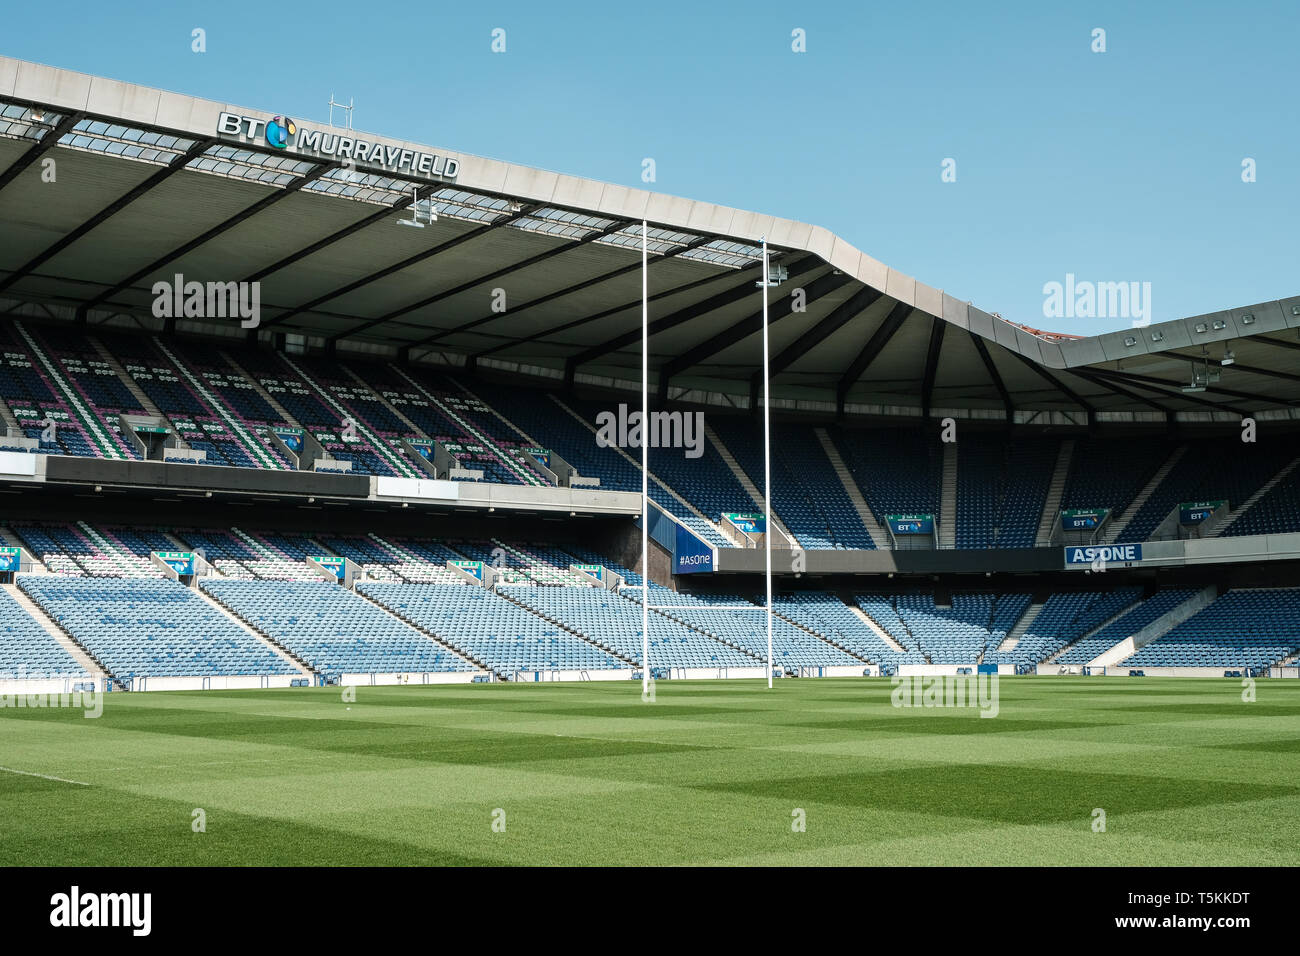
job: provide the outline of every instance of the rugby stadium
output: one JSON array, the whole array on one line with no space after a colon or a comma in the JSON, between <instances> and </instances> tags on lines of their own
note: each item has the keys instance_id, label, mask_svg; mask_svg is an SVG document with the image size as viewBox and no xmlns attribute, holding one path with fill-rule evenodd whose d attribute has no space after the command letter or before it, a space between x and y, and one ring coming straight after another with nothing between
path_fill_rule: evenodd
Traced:
<instances>
[{"instance_id":1,"label":"rugby stadium","mask_svg":"<svg viewBox=\"0 0 1300 956\"><path fill-rule=\"evenodd\" d=\"M898 272L821 227L285 116L274 103L234 106L0 56L0 829L0 862L26 864L1209 864L1297 862L1300 659L1300 295L1082 337L1017 324ZM1125 284L1103 284L1086 295L1128 297Z\"/></svg>"}]
</instances>

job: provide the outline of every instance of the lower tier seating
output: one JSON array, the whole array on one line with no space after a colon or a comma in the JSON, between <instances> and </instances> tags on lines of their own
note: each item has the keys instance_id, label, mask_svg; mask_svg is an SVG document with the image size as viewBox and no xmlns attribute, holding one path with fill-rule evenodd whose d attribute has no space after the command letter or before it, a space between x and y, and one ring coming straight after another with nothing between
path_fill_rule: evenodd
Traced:
<instances>
[{"instance_id":1,"label":"lower tier seating","mask_svg":"<svg viewBox=\"0 0 1300 956\"><path fill-rule=\"evenodd\" d=\"M473 664L350 591L325 581L278 581L211 579L203 581L202 588L235 614L276 641L319 672L331 677L344 674L460 672L476 670Z\"/></svg>"},{"instance_id":2,"label":"lower tier seating","mask_svg":"<svg viewBox=\"0 0 1300 956\"><path fill-rule=\"evenodd\" d=\"M83 676L85 671L62 645L22 608L16 599L6 591L0 590L0 679L40 679Z\"/></svg>"},{"instance_id":3,"label":"lower tier seating","mask_svg":"<svg viewBox=\"0 0 1300 956\"><path fill-rule=\"evenodd\" d=\"M1121 662L1121 666L1197 666L1254 668L1276 663L1300 650L1300 588L1283 589L1248 589L1228 591L1186 620Z\"/></svg>"},{"instance_id":4,"label":"lower tier seating","mask_svg":"<svg viewBox=\"0 0 1300 956\"><path fill-rule=\"evenodd\" d=\"M88 580L51 575L17 575L18 585L116 678L226 676L296 674L297 669L181 584L169 580L130 578Z\"/></svg>"},{"instance_id":5,"label":"lower tier seating","mask_svg":"<svg viewBox=\"0 0 1300 956\"><path fill-rule=\"evenodd\" d=\"M501 675L509 675L521 671L568 670L614 670L632 666L588 642L484 588L466 585L426 584L398 584L381 582L358 584L359 592Z\"/></svg>"}]
</instances>

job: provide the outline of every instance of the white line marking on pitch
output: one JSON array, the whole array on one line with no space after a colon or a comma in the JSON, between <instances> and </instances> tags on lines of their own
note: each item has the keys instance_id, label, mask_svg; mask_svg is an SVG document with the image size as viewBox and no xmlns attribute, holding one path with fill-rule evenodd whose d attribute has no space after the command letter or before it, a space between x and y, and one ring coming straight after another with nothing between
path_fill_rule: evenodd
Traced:
<instances>
[{"instance_id":1,"label":"white line marking on pitch","mask_svg":"<svg viewBox=\"0 0 1300 956\"><path fill-rule=\"evenodd\" d=\"M0 766L0 771L29 776L60 782L82 786L90 786L93 784L68 779L56 776L48 775Z\"/></svg>"}]
</instances>

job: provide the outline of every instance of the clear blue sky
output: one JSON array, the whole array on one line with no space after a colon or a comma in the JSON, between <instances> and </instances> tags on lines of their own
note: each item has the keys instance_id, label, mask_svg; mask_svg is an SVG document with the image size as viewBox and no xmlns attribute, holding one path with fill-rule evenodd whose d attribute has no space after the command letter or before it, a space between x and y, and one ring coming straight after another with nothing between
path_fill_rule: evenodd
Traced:
<instances>
[{"instance_id":1,"label":"clear blue sky","mask_svg":"<svg viewBox=\"0 0 1300 956\"><path fill-rule=\"evenodd\" d=\"M1043 285L1073 272L1080 280L1151 282L1154 322L1300 293L1300 129L1296 71L1300 56L1300 4L1019 2L994 9L980 3L613 3L290 3L237 0L135 4L51 1L8 5L0 53L310 120L325 118L329 94L356 100L355 128L611 182L639 186L643 157L656 159L657 190L823 225L886 264L1014 321L1083 335L1125 326L1121 319L1044 319ZM191 53L191 29L206 29L207 53ZM491 30L506 30L507 53L491 53ZM956 159L957 182L941 183L941 162ZM807 53L790 51L794 28L806 30ZM1092 29L1105 29L1107 52L1092 53ZM1241 163L1256 160L1258 182L1242 183Z\"/></svg>"}]
</instances>

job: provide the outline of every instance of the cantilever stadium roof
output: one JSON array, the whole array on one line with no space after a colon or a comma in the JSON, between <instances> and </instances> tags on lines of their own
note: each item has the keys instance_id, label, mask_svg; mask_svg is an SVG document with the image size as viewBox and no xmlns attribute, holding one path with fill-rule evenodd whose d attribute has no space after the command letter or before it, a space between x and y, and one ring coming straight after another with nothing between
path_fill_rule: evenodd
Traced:
<instances>
[{"instance_id":1,"label":"cantilever stadium roof","mask_svg":"<svg viewBox=\"0 0 1300 956\"><path fill-rule=\"evenodd\" d=\"M97 324L130 314L148 320L157 280L261 281L262 322L257 334L296 333L335 347L617 385L640 381L640 222L648 220L652 376L668 398L752 402L761 379L759 244L764 236L789 278L769 294L773 394L783 405L864 413L962 414L993 418L1103 420L1300 415L1300 296L1089 338L1051 336L1008 322L903 275L816 226L303 121L293 124L266 113L0 57L0 312L41 308ZM431 209L437 219L418 229L397 226L398 219L427 218ZM56 182L42 181L46 159L55 159ZM796 310L794 289L802 289L807 308ZM1222 367L1225 347L1236 361Z\"/></svg>"}]
</instances>

